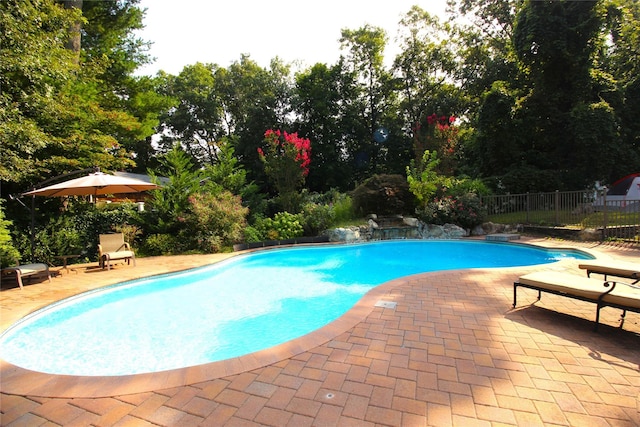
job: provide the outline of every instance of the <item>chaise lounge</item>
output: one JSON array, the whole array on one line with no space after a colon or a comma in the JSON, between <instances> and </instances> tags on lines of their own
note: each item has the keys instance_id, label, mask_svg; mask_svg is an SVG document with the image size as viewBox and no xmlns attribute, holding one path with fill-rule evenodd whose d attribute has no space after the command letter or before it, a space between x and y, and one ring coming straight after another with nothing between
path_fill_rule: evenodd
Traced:
<instances>
[{"instance_id":1,"label":"chaise lounge","mask_svg":"<svg viewBox=\"0 0 640 427\"><path fill-rule=\"evenodd\" d=\"M2 270L2 276L15 276L20 289L23 289L23 278L48 278L48 281L51 282L51 276L49 266L43 263L33 263L31 264L25 264L12 267L7 267Z\"/></svg>"},{"instance_id":2,"label":"chaise lounge","mask_svg":"<svg viewBox=\"0 0 640 427\"><path fill-rule=\"evenodd\" d=\"M607 306L617 308L622 310L620 327L622 328L627 310L640 313L640 286L627 283L594 279L587 277L581 277L573 274L551 271L540 271L521 276L514 284L514 291L513 309L517 303L517 287L523 287L538 290L538 300L540 300L542 291L597 304L595 323L595 330L599 329L600 309Z\"/></svg>"},{"instance_id":3,"label":"chaise lounge","mask_svg":"<svg viewBox=\"0 0 640 427\"><path fill-rule=\"evenodd\" d=\"M580 263L578 268L586 270L588 278L593 273L603 275L605 280L610 276L632 279L634 284L640 282L640 265L623 261L606 261L592 261Z\"/></svg>"},{"instance_id":4,"label":"chaise lounge","mask_svg":"<svg viewBox=\"0 0 640 427\"><path fill-rule=\"evenodd\" d=\"M112 234L102 234L99 236L100 244L98 245L99 261L99 265L103 270L106 266L109 271L111 267L111 261L116 260L126 260L128 265L132 259L134 267L136 264L134 252L131 249L129 243L125 242L123 233L114 233Z\"/></svg>"}]
</instances>

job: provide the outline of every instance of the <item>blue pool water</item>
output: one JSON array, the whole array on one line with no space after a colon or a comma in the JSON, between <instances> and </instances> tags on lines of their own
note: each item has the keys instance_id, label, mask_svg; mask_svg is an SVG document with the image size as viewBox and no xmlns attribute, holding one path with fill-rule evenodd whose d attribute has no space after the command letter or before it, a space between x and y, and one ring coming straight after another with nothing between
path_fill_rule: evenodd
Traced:
<instances>
[{"instance_id":1,"label":"blue pool water","mask_svg":"<svg viewBox=\"0 0 640 427\"><path fill-rule=\"evenodd\" d=\"M297 338L321 327L344 314L370 289L391 279L423 272L467 268L521 266L549 263L565 258L592 258L589 254L567 250L550 250L514 244L460 241L408 241L404 240L348 245L337 245L271 250L242 255L217 264L184 272L127 282L67 299L35 312L7 330L0 338L0 358L29 370L58 374L98 376L125 375L160 371L203 364L239 356L270 347Z\"/></svg>"}]
</instances>

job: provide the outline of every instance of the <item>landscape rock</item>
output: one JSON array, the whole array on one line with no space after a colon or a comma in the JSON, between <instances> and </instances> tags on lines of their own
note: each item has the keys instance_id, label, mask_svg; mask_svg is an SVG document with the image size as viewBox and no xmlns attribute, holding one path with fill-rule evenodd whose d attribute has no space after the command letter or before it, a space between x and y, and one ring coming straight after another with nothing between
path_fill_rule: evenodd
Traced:
<instances>
[{"instance_id":1,"label":"landscape rock","mask_svg":"<svg viewBox=\"0 0 640 427\"><path fill-rule=\"evenodd\" d=\"M350 243L355 242L361 240L359 227L350 227L346 228L338 228L327 230L327 234L330 242L345 242Z\"/></svg>"}]
</instances>

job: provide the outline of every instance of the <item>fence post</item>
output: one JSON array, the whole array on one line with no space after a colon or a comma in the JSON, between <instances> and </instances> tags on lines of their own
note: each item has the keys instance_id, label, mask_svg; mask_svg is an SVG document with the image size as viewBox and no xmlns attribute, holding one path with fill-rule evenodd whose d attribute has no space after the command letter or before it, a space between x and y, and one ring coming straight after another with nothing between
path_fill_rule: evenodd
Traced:
<instances>
[{"instance_id":1,"label":"fence post","mask_svg":"<svg viewBox=\"0 0 640 427\"><path fill-rule=\"evenodd\" d=\"M527 192L526 195L526 219L525 223L528 224L530 224L529 215L530 208L529 197L529 192Z\"/></svg>"},{"instance_id":2,"label":"fence post","mask_svg":"<svg viewBox=\"0 0 640 427\"><path fill-rule=\"evenodd\" d=\"M554 203L555 207L555 224L556 226L560 224L559 215L560 215L559 204L559 190L556 190L555 193L555 199Z\"/></svg>"},{"instance_id":3,"label":"fence post","mask_svg":"<svg viewBox=\"0 0 640 427\"><path fill-rule=\"evenodd\" d=\"M608 237L607 225L608 220L607 203L607 198L606 200L607 192L607 187L605 187L601 190L603 193L603 238L606 240Z\"/></svg>"}]
</instances>

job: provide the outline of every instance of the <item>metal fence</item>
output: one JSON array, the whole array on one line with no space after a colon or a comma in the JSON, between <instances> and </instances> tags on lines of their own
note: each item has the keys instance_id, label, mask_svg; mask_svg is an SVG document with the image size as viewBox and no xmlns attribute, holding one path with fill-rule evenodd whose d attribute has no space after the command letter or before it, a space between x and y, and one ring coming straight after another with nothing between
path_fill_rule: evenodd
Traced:
<instances>
[{"instance_id":1,"label":"metal fence","mask_svg":"<svg viewBox=\"0 0 640 427\"><path fill-rule=\"evenodd\" d=\"M481 201L487 212L489 221L507 224L519 224L546 227L563 227L581 229L594 229L600 231L603 239L617 239L636 242L640 241L640 200L635 199L631 200L618 196L606 196L606 190L583 190L579 191L517 194L482 196Z\"/></svg>"}]
</instances>

